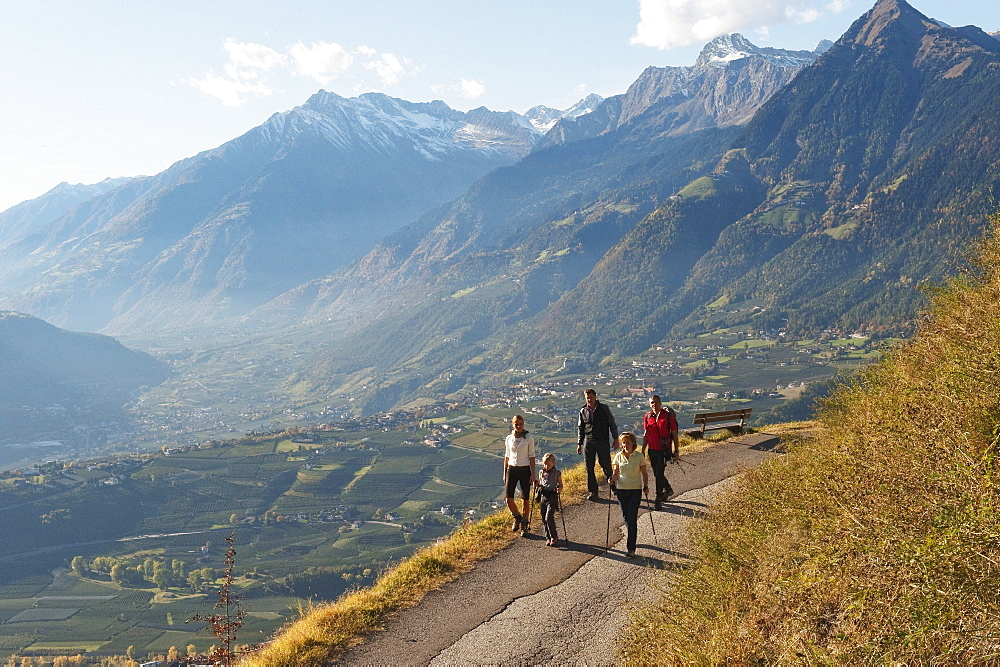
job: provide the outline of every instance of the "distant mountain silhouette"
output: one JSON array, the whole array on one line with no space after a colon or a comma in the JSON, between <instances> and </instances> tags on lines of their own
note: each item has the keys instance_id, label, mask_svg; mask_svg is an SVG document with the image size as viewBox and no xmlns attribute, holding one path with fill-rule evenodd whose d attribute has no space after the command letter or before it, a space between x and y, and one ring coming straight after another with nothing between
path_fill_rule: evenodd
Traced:
<instances>
[{"instance_id":1,"label":"distant mountain silhouette","mask_svg":"<svg viewBox=\"0 0 1000 667\"><path fill-rule=\"evenodd\" d=\"M71 332L55 327L29 315L8 311L0 311L0 357L3 371L0 375L0 412L4 426L0 443L41 439L68 440L83 438L94 428L107 429L111 422L120 422L113 428L124 429L122 407L134 398L141 387L158 385L169 376L169 366L146 354L128 349L112 338L96 334Z\"/></svg>"}]
</instances>

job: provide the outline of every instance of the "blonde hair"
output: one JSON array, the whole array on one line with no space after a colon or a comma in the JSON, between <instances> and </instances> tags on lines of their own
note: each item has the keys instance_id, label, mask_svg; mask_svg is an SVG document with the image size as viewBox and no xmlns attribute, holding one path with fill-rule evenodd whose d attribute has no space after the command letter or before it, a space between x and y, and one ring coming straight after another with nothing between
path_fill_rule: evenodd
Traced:
<instances>
[{"instance_id":1,"label":"blonde hair","mask_svg":"<svg viewBox=\"0 0 1000 667\"><path fill-rule=\"evenodd\" d=\"M619 440L622 444L627 440L631 442L634 449L637 445L637 441L636 437L634 433L630 431L624 431L619 436Z\"/></svg>"},{"instance_id":2,"label":"blonde hair","mask_svg":"<svg viewBox=\"0 0 1000 667\"><path fill-rule=\"evenodd\" d=\"M542 464L544 465L547 461L552 460L554 464L556 458L554 454L550 452L551 453L545 453L542 458Z\"/></svg>"}]
</instances>

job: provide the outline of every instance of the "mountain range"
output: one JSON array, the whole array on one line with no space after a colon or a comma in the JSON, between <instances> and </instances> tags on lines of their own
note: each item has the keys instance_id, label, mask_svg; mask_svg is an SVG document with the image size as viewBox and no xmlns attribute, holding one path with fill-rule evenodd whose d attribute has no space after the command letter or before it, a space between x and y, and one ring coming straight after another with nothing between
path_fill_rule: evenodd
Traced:
<instances>
[{"instance_id":1,"label":"mountain range","mask_svg":"<svg viewBox=\"0 0 1000 667\"><path fill-rule=\"evenodd\" d=\"M692 67L648 68L622 96L587 99L564 113L538 106L525 115L477 109L463 115L439 102L415 104L372 93L348 100L325 91L226 145L181 162L161 174L128 182L20 235L0 225L0 304L80 329L129 334L239 320L256 330L311 327L317 344L302 352L309 370L294 381L321 387L331 375L361 373L371 380L363 410L383 409L423 393L441 395L506 368L519 359L577 358L597 362L611 355L631 355L679 335L725 325L807 334L825 329L906 332L923 301L921 285L953 272L995 208L1000 160L996 142L1000 41L976 27L952 28L926 17L902 0L880 0L838 40L809 52L758 48L738 34L712 40ZM347 334L323 333L331 319Z\"/></svg>"},{"instance_id":2,"label":"mountain range","mask_svg":"<svg viewBox=\"0 0 1000 667\"><path fill-rule=\"evenodd\" d=\"M461 194L477 177L528 154L541 133L521 115L477 109L463 114L439 102L416 104L374 93L348 99L321 90L302 106L271 117L265 124L219 147L179 162L157 176L138 178L80 204L46 225L21 225L0 236L0 283L7 308L35 313L60 326L117 333L215 321L239 315L298 284L360 257L386 234L408 220Z\"/></svg>"},{"instance_id":3,"label":"mountain range","mask_svg":"<svg viewBox=\"0 0 1000 667\"><path fill-rule=\"evenodd\" d=\"M386 407L408 395L461 389L463 381L514 366L517 360L570 356L597 362L611 355L632 355L678 335L727 325L808 335L825 330L907 333L923 300L922 285L960 269L964 252L995 210L1000 179L997 134L1000 42L977 27L952 28L924 16L902 0L881 0L819 58L761 104L747 123L673 134L679 114L666 96L614 128L603 124L587 138L540 147L517 164L488 174L452 205L421 219L411 230L388 238L352 269L290 292L261 311L314 320L364 307L347 337L315 351L316 378L364 369L374 381L372 407ZM593 113L604 119L614 116L601 107Z\"/></svg>"},{"instance_id":4,"label":"mountain range","mask_svg":"<svg viewBox=\"0 0 1000 667\"><path fill-rule=\"evenodd\" d=\"M726 78L729 87L749 89L755 77L768 83L755 91L704 102L724 124L760 103L814 55L761 50L737 36L716 39L695 68L650 68L625 96L608 101L592 95L565 111L536 106L524 115L478 108L463 114L440 102L415 104L372 92L349 100L322 90L300 107L277 115L242 137L178 163L157 176L135 179L90 199L52 219L39 215L27 225L23 215L0 228L0 305L32 313L60 326L120 334L193 326L240 317L286 291L357 261L388 234L464 193L478 178L527 156L544 137L572 133L558 124L617 110L615 123L666 99L683 105L702 98L687 91L693 80ZM39 209L55 198L53 193L19 208ZM702 126L714 123L699 116Z\"/></svg>"}]
</instances>

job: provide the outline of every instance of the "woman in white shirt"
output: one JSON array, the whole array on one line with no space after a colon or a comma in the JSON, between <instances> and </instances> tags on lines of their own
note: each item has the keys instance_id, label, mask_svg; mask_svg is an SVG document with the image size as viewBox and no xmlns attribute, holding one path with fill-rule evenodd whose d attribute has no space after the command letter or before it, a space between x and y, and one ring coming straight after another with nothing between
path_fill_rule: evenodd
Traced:
<instances>
[{"instance_id":1,"label":"woman in white shirt","mask_svg":"<svg viewBox=\"0 0 1000 667\"><path fill-rule=\"evenodd\" d=\"M533 436L526 431L524 417L518 414L512 418L512 433L506 437L503 475L507 506L513 518L512 530L524 533L530 529L527 518L530 498L529 491L535 478L535 445ZM522 501L520 512L514 499L516 488L519 484L521 488Z\"/></svg>"}]
</instances>

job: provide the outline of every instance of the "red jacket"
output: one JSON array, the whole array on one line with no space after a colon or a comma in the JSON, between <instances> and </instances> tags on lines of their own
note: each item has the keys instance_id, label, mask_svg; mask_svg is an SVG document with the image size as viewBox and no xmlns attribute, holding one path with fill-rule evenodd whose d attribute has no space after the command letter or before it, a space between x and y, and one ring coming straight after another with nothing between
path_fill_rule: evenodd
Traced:
<instances>
[{"instance_id":1,"label":"red jacket","mask_svg":"<svg viewBox=\"0 0 1000 667\"><path fill-rule=\"evenodd\" d=\"M671 431L675 431L678 427L674 414L666 408L661 408L659 414L655 415L651 412L646 413L643 419L644 439L647 449L671 451Z\"/></svg>"}]
</instances>

